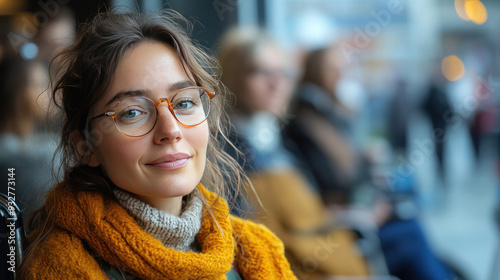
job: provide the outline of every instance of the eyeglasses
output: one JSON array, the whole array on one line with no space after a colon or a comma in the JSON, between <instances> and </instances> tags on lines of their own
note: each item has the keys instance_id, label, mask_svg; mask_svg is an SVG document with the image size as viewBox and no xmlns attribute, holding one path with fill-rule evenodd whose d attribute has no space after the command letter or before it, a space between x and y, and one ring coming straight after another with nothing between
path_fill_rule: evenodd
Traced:
<instances>
[{"instance_id":1,"label":"eyeglasses","mask_svg":"<svg viewBox=\"0 0 500 280\"><path fill-rule=\"evenodd\" d=\"M158 106L166 102L170 111L178 123L186 127L193 127L198 125L207 119L209 114L211 101L215 96L215 93L198 87L190 87L181 90L176 93L171 100L164 98L154 101L147 97L141 96L134 96L125 98L119 102L113 111L106 112L90 119L91 121L104 116L109 116L113 118L115 125L119 131L128 136L135 137L139 137L147 134L155 127L158 117Z\"/></svg>"}]
</instances>

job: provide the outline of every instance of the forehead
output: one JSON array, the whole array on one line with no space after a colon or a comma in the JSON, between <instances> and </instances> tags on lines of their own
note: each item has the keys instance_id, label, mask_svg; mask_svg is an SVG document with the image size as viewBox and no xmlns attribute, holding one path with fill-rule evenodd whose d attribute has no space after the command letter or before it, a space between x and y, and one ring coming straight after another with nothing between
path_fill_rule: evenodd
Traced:
<instances>
[{"instance_id":1,"label":"forehead","mask_svg":"<svg viewBox=\"0 0 500 280\"><path fill-rule=\"evenodd\" d=\"M166 97L168 94L167 90L169 86L180 81L191 81L193 80L184 68L175 50L169 45L155 41L146 41L138 44L126 52L117 65L115 72L108 89L100 100L96 103L96 108L103 108L107 102L120 92L129 91L136 91L138 90L151 92L156 95L151 97Z\"/></svg>"},{"instance_id":2,"label":"forehead","mask_svg":"<svg viewBox=\"0 0 500 280\"><path fill-rule=\"evenodd\" d=\"M186 79L188 76L176 52L171 46L164 43L153 41L148 41L140 43L127 51L118 64L110 87L154 87L167 83L174 83L181 79Z\"/></svg>"},{"instance_id":3,"label":"forehead","mask_svg":"<svg viewBox=\"0 0 500 280\"><path fill-rule=\"evenodd\" d=\"M253 59L255 64L262 66L268 66L273 67L271 66L279 67L285 65L285 58L282 51L275 44L267 43L260 46L255 50Z\"/></svg>"}]
</instances>

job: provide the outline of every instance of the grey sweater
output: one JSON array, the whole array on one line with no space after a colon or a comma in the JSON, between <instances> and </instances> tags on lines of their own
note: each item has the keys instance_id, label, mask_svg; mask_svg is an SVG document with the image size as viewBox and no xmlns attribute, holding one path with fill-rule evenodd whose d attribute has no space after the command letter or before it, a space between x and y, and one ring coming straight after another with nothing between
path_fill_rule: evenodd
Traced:
<instances>
[{"instance_id":1,"label":"grey sweater","mask_svg":"<svg viewBox=\"0 0 500 280\"><path fill-rule=\"evenodd\" d=\"M187 200L181 211L180 216L176 216L164 211L162 211L150 206L127 192L116 188L114 193L121 206L135 219L139 226L149 234L162 242L164 246L176 250L185 252L190 251L197 251L195 244L195 237L201 227L202 207L202 203L199 197L195 194L191 194L187 196Z\"/></svg>"}]
</instances>

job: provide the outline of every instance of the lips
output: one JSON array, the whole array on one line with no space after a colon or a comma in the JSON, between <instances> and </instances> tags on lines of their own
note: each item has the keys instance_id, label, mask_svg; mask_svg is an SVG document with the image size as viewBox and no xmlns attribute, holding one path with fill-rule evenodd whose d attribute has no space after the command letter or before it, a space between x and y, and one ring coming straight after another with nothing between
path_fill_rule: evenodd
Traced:
<instances>
[{"instance_id":1,"label":"lips","mask_svg":"<svg viewBox=\"0 0 500 280\"><path fill-rule=\"evenodd\" d=\"M190 158L190 156L186 154L182 153L176 153L174 154L169 154L165 156L159 158L151 162L146 164L146 165L166 170L172 170L184 167L188 162Z\"/></svg>"}]
</instances>

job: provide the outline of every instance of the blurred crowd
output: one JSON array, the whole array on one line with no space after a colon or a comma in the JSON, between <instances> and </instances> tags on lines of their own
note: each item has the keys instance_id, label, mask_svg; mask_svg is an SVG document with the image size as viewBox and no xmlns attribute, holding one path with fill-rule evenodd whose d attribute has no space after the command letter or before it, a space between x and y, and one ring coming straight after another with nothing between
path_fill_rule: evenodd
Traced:
<instances>
[{"instance_id":1,"label":"blurred crowd","mask_svg":"<svg viewBox=\"0 0 500 280\"><path fill-rule=\"evenodd\" d=\"M335 277L376 276L396 277L402 280L466 279L461 269L440 254L430 245L419 220L418 188L412 164L408 130L416 113L426 115L432 127L431 139L422 142L422 149L436 156L438 164L436 172L446 190L447 183L445 147L448 129L460 124L468 125L477 167L481 165L482 144L486 141L497 141L498 121L497 104L490 84L476 76L467 77L472 85L469 94L478 105L466 114L456 108L449 96L450 86L441 71L438 61L433 67L439 70L428 71L429 77L420 98L413 98L404 77L395 68L388 76L382 95L374 95L359 73L360 64L347 61L338 41L318 49L304 50L286 48L263 30L252 27L231 29L219 39L216 52L222 68L221 82L234 94L233 106L226 109L233 124L228 136L235 145L227 147L227 152L240 162L253 185L246 192L235 197L234 214L262 222L282 239L292 268L300 279L331 279ZM18 32L20 17L3 18L0 51L0 159L1 169L16 168L18 202L27 216L39 204L45 189L58 180L58 174L51 169L59 160L52 156L57 146L58 117L57 108L49 106L50 76L58 68L56 54L71 44L77 35L72 11L63 9L28 41L13 45L8 35Z\"/></svg>"},{"instance_id":2,"label":"blurred crowd","mask_svg":"<svg viewBox=\"0 0 500 280\"><path fill-rule=\"evenodd\" d=\"M458 270L435 253L429 245L417 217L412 174L399 174L390 168L397 168L395 155L405 156L407 145L407 128L412 108L406 104L404 81L396 81L389 120L394 123L385 145L379 143L372 145L360 136L358 119L362 118L368 104L354 110L340 99L337 86L349 68L338 47L333 45L306 53L292 55L262 30L254 29L232 29L221 39L218 55L222 68L222 82L234 93L236 100L229 112L234 125L230 138L237 147L228 147L228 152L238 159L251 179L254 189L241 200L251 200L252 204L238 203L234 213L260 221L273 230L285 243L288 258L300 279L325 279L336 276L392 275L402 279L451 279L462 276ZM424 106L431 116L442 114L449 109L444 96L431 87L429 97Z\"/></svg>"},{"instance_id":3,"label":"blurred crowd","mask_svg":"<svg viewBox=\"0 0 500 280\"><path fill-rule=\"evenodd\" d=\"M72 44L76 35L76 27L72 11L64 7L54 16L42 27L27 35L26 28L31 16L22 14L2 17L0 53L0 104L2 117L0 123L0 165L2 169L15 168L17 190L16 194L17 202L24 211L26 217L41 204L46 190L54 184L60 175L55 172L58 161L54 156L58 143L58 129L61 121L58 117L56 108L50 105L50 75L55 72L58 66L57 61L54 57L65 48ZM1 189L2 193L7 193L7 186L5 183ZM5 172L5 181L8 181Z\"/></svg>"}]
</instances>

